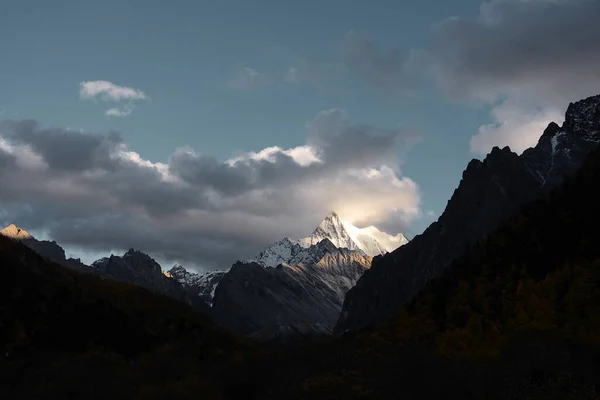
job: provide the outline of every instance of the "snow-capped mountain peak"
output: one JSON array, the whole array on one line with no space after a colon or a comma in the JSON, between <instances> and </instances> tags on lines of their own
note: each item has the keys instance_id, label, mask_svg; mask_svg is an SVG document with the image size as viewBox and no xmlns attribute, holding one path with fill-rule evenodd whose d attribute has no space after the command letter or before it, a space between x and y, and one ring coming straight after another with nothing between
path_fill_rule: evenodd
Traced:
<instances>
[{"instance_id":1,"label":"snow-capped mountain peak","mask_svg":"<svg viewBox=\"0 0 600 400\"><path fill-rule=\"evenodd\" d=\"M408 242L404 235L400 234L393 236L381 231L375 227L371 226L364 228L359 228L342 219L334 212L333 212L324 219L310 236L299 240L298 243L305 248L318 243L324 239L329 239L336 247L349 249L358 251L365 255L374 256L387 253Z\"/></svg>"},{"instance_id":2,"label":"snow-capped mountain peak","mask_svg":"<svg viewBox=\"0 0 600 400\"><path fill-rule=\"evenodd\" d=\"M310 236L299 240L299 242L303 247L307 248L320 242L324 239L329 239L337 248L346 248L350 250L355 250L364 253L364 252L352 238L347 228L347 224L334 212L331 212L317 227Z\"/></svg>"}]
</instances>

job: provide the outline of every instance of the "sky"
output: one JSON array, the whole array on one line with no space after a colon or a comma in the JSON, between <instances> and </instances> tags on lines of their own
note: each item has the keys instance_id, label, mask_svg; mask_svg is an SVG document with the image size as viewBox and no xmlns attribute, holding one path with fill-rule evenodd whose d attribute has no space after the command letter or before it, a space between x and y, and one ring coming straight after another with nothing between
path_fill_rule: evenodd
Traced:
<instances>
[{"instance_id":1,"label":"sky","mask_svg":"<svg viewBox=\"0 0 600 400\"><path fill-rule=\"evenodd\" d=\"M389 233L414 237L440 216L470 158L482 158L495 146L509 146L518 153L535 144L548 122L562 123L567 104L600 92L600 0L387 1L306 0L300 3L269 0L174 1L144 0L2 0L0 18L0 223L14 223L43 239L52 239L86 262L133 247L153 255L167 270L175 261L198 271L229 267L234 261L251 257L265 245L286 236L294 238L306 237L331 210L360 227L374 225Z\"/></svg>"}]
</instances>

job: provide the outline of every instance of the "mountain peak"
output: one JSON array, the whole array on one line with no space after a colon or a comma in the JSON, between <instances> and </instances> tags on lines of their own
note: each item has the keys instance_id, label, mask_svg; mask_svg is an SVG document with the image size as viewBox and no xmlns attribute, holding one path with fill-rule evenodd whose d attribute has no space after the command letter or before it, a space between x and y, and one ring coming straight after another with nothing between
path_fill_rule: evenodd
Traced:
<instances>
[{"instance_id":1,"label":"mountain peak","mask_svg":"<svg viewBox=\"0 0 600 400\"><path fill-rule=\"evenodd\" d=\"M28 232L13 224L10 224L10 225L6 227L2 230L0 232L3 236L13 239L23 240L24 239L31 239L34 237L28 233Z\"/></svg>"},{"instance_id":2,"label":"mountain peak","mask_svg":"<svg viewBox=\"0 0 600 400\"><path fill-rule=\"evenodd\" d=\"M298 241L300 245L306 248L319 243L325 239L329 239L333 245L339 248L344 248L357 251L363 255L374 256L387 253L408 242L408 240L401 234L393 236L381 231L372 225L361 229L341 219L336 212L331 212L319 225L311 235Z\"/></svg>"},{"instance_id":3,"label":"mountain peak","mask_svg":"<svg viewBox=\"0 0 600 400\"><path fill-rule=\"evenodd\" d=\"M173 266L168 272L172 274L177 273L184 273L188 271L181 265L179 264L174 264Z\"/></svg>"},{"instance_id":4,"label":"mountain peak","mask_svg":"<svg viewBox=\"0 0 600 400\"><path fill-rule=\"evenodd\" d=\"M329 215L325 218L328 219L337 219L339 220L340 218L336 212L335 211L331 211Z\"/></svg>"}]
</instances>

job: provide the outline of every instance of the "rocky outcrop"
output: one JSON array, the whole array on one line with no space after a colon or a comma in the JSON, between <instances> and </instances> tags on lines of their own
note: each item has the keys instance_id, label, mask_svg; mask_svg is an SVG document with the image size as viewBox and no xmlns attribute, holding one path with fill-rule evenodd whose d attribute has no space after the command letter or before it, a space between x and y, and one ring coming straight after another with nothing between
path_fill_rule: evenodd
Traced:
<instances>
[{"instance_id":1,"label":"rocky outcrop","mask_svg":"<svg viewBox=\"0 0 600 400\"><path fill-rule=\"evenodd\" d=\"M569 105L563 127L551 122L536 146L519 156L506 147L502 149L495 147L483 162L472 159L464 172L461 181L440 218L410 242L391 253L374 259L372 267L347 294L335 332L340 333L377 324L387 319L404 304L410 301L429 280L437 276L458 256L467 248L490 233L502 222L517 213L521 205L540 197L545 192L555 187L582 164L589 153L600 141L600 95Z\"/></svg>"},{"instance_id":2,"label":"rocky outcrop","mask_svg":"<svg viewBox=\"0 0 600 400\"><path fill-rule=\"evenodd\" d=\"M183 266L177 264L172 269L167 272L170 276L181 284L191 295L200 297L200 299L210 306L212 306L213 299L216 288L226 271L210 271L202 273L195 273L187 271Z\"/></svg>"}]
</instances>

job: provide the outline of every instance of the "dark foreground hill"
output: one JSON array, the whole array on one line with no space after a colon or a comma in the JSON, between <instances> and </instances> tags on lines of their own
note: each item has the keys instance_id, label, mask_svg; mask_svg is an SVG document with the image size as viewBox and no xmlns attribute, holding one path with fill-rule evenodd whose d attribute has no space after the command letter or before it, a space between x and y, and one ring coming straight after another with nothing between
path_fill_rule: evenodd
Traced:
<instances>
[{"instance_id":1,"label":"dark foreground hill","mask_svg":"<svg viewBox=\"0 0 600 400\"><path fill-rule=\"evenodd\" d=\"M600 214L595 210L600 202L600 151L592 154L580 171L543 200L532 203L452 264L442 278L432 282L387 325L371 331L355 332L352 337L313 339L258 345L223 331L187 305L138 287L81 274L46 261L22 245L0 237L0 398L153 399L173 398L206 399L383 399L394 398L421 399L458 398L493 399L600 399L600 232Z\"/></svg>"}]
</instances>

